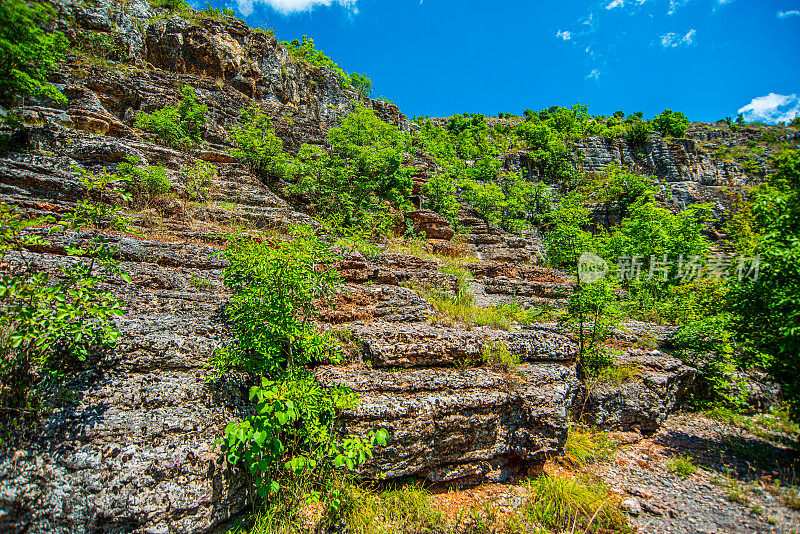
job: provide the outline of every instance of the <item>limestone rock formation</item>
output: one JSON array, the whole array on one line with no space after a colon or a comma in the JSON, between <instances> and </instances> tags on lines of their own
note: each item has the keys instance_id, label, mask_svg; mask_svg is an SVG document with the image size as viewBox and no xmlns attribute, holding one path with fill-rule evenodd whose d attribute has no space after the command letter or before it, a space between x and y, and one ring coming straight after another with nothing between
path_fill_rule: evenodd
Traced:
<instances>
[{"instance_id":1,"label":"limestone rock formation","mask_svg":"<svg viewBox=\"0 0 800 534\"><path fill-rule=\"evenodd\" d=\"M680 398L691 385L696 371L679 360L656 350L631 349L615 359L615 366L629 366L632 375L619 382L611 380L601 380L587 383L583 389L580 400L576 400L573 410L589 424L601 429L618 430L636 430L648 433L654 432L673 410Z\"/></svg>"}]
</instances>

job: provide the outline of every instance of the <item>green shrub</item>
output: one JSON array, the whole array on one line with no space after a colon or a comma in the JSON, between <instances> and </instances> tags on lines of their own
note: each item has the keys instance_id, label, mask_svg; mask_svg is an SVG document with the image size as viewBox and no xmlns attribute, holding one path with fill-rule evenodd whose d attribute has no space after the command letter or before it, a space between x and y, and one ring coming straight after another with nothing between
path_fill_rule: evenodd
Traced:
<instances>
[{"instance_id":1,"label":"green shrub","mask_svg":"<svg viewBox=\"0 0 800 534\"><path fill-rule=\"evenodd\" d=\"M265 242L242 238L231 242L223 253L229 264L223 271L224 284L234 293L226 311L236 342L217 352L213 362L218 373L231 369L260 376L260 384L250 388L250 399L256 402L255 412L241 420L228 423L220 443L228 463L242 466L251 474L252 488L274 513L289 494L297 496L297 491L305 492L310 501L324 499L329 506L337 506L341 499L340 479L332 474L339 468L350 470L372 456L373 446L386 444L387 431L381 429L364 437L352 436L342 438L334 433L334 420L339 411L353 407L358 399L353 393L342 388L323 388L303 366L324 360L338 361L336 334L318 332L311 321L317 316L316 301L327 299L339 277L333 266L334 256L309 228L294 228L292 240Z\"/></svg>"},{"instance_id":2,"label":"green shrub","mask_svg":"<svg viewBox=\"0 0 800 534\"><path fill-rule=\"evenodd\" d=\"M576 269L579 255L588 250L592 241L592 236L586 229L589 223L589 210L584 204L582 196L577 193L572 193L565 196L557 206L546 217L547 223L549 227L544 239L547 250L547 262L554 267Z\"/></svg>"},{"instance_id":3,"label":"green shrub","mask_svg":"<svg viewBox=\"0 0 800 534\"><path fill-rule=\"evenodd\" d=\"M323 52L315 48L314 40L304 35L302 41L295 39L289 42L284 41L280 43L295 59L306 62L312 65L329 68L338 74L340 83L343 87L352 87L357 90L360 96L367 97L372 91L372 83L370 79L364 75L357 73L347 74L342 68Z\"/></svg>"},{"instance_id":4,"label":"green shrub","mask_svg":"<svg viewBox=\"0 0 800 534\"><path fill-rule=\"evenodd\" d=\"M364 75L359 73L351 73L348 77L348 85L356 89L360 96L364 98L368 97L373 92L373 85L371 79Z\"/></svg>"},{"instance_id":5,"label":"green shrub","mask_svg":"<svg viewBox=\"0 0 800 534\"><path fill-rule=\"evenodd\" d=\"M622 315L616 293L617 286L609 279L605 278L591 283L583 283L570 298L566 314L562 320L577 330L579 346L579 371L585 376L594 376L613 364L613 354L601 344L610 334L612 329L616 327Z\"/></svg>"},{"instance_id":6,"label":"green shrub","mask_svg":"<svg viewBox=\"0 0 800 534\"><path fill-rule=\"evenodd\" d=\"M235 293L226 312L236 336L236 343L218 351L213 363L220 373L230 369L238 369L261 375L277 376L296 365L302 365L335 357L332 340L317 331L310 322L317 316L316 301L327 299L340 278L332 266L334 257L328 248L307 228L294 229L294 239L282 242L261 242L246 238L231 241L223 253L229 264L223 271L224 284Z\"/></svg>"},{"instance_id":7,"label":"green shrub","mask_svg":"<svg viewBox=\"0 0 800 534\"><path fill-rule=\"evenodd\" d=\"M255 489L259 498L278 498L282 480L293 477L316 478L313 474L340 467L351 470L371 456L374 445L385 445L387 434L385 430L374 431L364 439L354 436L339 440L333 433L333 423L338 412L353 407L357 398L353 393L339 388L323 388L306 371L295 368L277 382L263 378L260 386L252 386L249 399L256 401L255 414L227 425L224 438L219 441L230 465L243 465L253 477ZM308 490L337 491L334 487L317 488L310 484Z\"/></svg>"},{"instance_id":8,"label":"green shrub","mask_svg":"<svg viewBox=\"0 0 800 534\"><path fill-rule=\"evenodd\" d=\"M141 206L146 206L156 197L170 191L173 185L167 176L164 168L160 166L153 166L141 167L139 158L132 156L128 156L125 162L120 163L117 168L117 177L124 181L125 191L129 193L135 204Z\"/></svg>"},{"instance_id":9,"label":"green shrub","mask_svg":"<svg viewBox=\"0 0 800 534\"><path fill-rule=\"evenodd\" d=\"M178 148L194 146L200 142L205 126L205 118L208 112L208 108L199 102L194 88L185 85L181 90L182 100L178 106L166 106L151 113L141 113L136 117L135 126L143 130L157 135L158 140L170 146Z\"/></svg>"},{"instance_id":10,"label":"green shrub","mask_svg":"<svg viewBox=\"0 0 800 534\"><path fill-rule=\"evenodd\" d=\"M49 33L42 29L50 26L54 16L54 8L47 2L26 2L22 0L4 0L0 5L0 101L7 102L15 95L27 95L49 97L61 102L66 102L64 95L48 82L48 77L54 70L67 48L68 43L62 31Z\"/></svg>"},{"instance_id":11,"label":"green shrub","mask_svg":"<svg viewBox=\"0 0 800 534\"><path fill-rule=\"evenodd\" d=\"M170 11L175 11L179 12L188 11L192 8L185 0L149 0L150 5L155 8L164 8Z\"/></svg>"},{"instance_id":12,"label":"green shrub","mask_svg":"<svg viewBox=\"0 0 800 534\"><path fill-rule=\"evenodd\" d=\"M131 231L126 219L119 215L119 208L100 203L99 199L113 188L116 176L107 173L97 176L82 172L81 177L90 197L82 200L54 226L52 218L24 219L4 204L0 204L0 257L3 273L0 283L0 417L6 438L28 417L34 417L42 401L36 390L42 376L63 374L91 356L95 356L115 345L120 334L112 319L122 314L122 303L109 292L106 284L112 279L130 281L130 277L122 270L114 256L114 249L100 229L115 231ZM51 226L50 233L65 231L81 232L89 237L82 244L66 247L67 254L77 259L64 267L59 277L53 277L29 263L28 249L42 246L47 243L40 232L28 232L31 227Z\"/></svg>"},{"instance_id":13,"label":"green shrub","mask_svg":"<svg viewBox=\"0 0 800 534\"><path fill-rule=\"evenodd\" d=\"M231 136L236 145L232 151L232 155L247 164L252 171L266 178L278 178L283 177L289 173L289 158L283 151L283 143L275 134L271 119L257 105L253 104L242 112L239 119L239 124L231 130Z\"/></svg>"},{"instance_id":14,"label":"green shrub","mask_svg":"<svg viewBox=\"0 0 800 534\"><path fill-rule=\"evenodd\" d=\"M791 150L775 158L776 173L770 177L771 186L758 193L753 208L756 226L760 234L754 251L761 256L759 275L756 280L746 279L733 285L731 292L732 329L736 332L737 341L752 345L756 350L772 356L771 372L783 386L783 394L789 405L790 414L793 420L800 421L800 381L796 380L800 372L800 272L800 181L800 150Z\"/></svg>"},{"instance_id":15,"label":"green shrub","mask_svg":"<svg viewBox=\"0 0 800 534\"><path fill-rule=\"evenodd\" d=\"M690 123L684 114L680 112L674 112L671 110L667 109L650 121L654 129L662 133L665 137L670 136L679 138L683 137Z\"/></svg>"},{"instance_id":16,"label":"green shrub","mask_svg":"<svg viewBox=\"0 0 800 534\"><path fill-rule=\"evenodd\" d=\"M297 159L298 180L294 187L296 193L308 195L312 201L315 212L336 226L374 228L377 233L389 233L398 222L391 211L406 209L412 188L411 169L403 160L410 149L410 137L396 127L380 120L373 111L359 104L338 126L328 131L329 150L303 145Z\"/></svg>"}]
</instances>

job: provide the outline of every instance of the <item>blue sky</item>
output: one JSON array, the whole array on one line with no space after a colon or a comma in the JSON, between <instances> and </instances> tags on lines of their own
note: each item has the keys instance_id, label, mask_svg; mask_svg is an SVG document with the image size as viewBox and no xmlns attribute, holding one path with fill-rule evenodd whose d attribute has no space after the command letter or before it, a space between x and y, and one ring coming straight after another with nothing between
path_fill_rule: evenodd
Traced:
<instances>
[{"instance_id":1,"label":"blue sky","mask_svg":"<svg viewBox=\"0 0 800 534\"><path fill-rule=\"evenodd\" d=\"M395 101L406 115L444 116L467 111L494 115L499 112L521 113L526 107L537 110L554 105L588 104L592 113L610 114L619 109L629 113L642 110L648 118L667 108L683 111L691 120L712 121L744 111L748 119L772 122L794 116L800 107L800 0L563 0L559 1L463 0L213 0L211 5L233 7L250 25L273 29L281 41L307 35L346 70L361 72L372 78L376 95Z\"/></svg>"}]
</instances>

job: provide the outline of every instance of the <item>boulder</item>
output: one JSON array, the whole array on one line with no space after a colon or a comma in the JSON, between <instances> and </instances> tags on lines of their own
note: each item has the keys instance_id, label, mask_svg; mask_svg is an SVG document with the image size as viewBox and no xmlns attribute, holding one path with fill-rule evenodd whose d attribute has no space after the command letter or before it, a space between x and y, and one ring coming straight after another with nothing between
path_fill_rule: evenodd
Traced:
<instances>
[{"instance_id":1,"label":"boulder","mask_svg":"<svg viewBox=\"0 0 800 534\"><path fill-rule=\"evenodd\" d=\"M675 407L695 379L696 370L677 359L657 350L632 349L614 359L615 366L626 366L632 374L620 382L611 380L587 381L584 385L580 396L573 408L573 417L600 429L609 430L636 430L647 433L655 432Z\"/></svg>"}]
</instances>

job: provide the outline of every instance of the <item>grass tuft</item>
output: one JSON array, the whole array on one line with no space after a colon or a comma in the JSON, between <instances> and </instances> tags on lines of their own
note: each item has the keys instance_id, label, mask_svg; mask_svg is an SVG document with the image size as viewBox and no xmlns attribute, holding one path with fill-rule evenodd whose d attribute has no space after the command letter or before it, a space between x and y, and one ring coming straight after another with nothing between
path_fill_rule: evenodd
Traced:
<instances>
[{"instance_id":1,"label":"grass tuft","mask_svg":"<svg viewBox=\"0 0 800 534\"><path fill-rule=\"evenodd\" d=\"M585 479L580 480L560 478L545 474L527 483L529 495L529 499L525 507L527 516L533 521L550 529L574 531L576 527L586 531L596 531L607 529L622 532L632 532L623 513L619 507L619 501L602 482Z\"/></svg>"},{"instance_id":2,"label":"grass tuft","mask_svg":"<svg viewBox=\"0 0 800 534\"><path fill-rule=\"evenodd\" d=\"M679 456L670 460L666 468L671 472L683 477L686 478L696 472L697 468L692 462L691 457L687 456Z\"/></svg>"},{"instance_id":3,"label":"grass tuft","mask_svg":"<svg viewBox=\"0 0 800 534\"><path fill-rule=\"evenodd\" d=\"M562 459L572 466L578 468L582 467L587 464L599 462L609 458L618 448L614 441L610 439L607 432L597 432L573 426L568 429L568 436L565 445L565 453Z\"/></svg>"}]
</instances>

